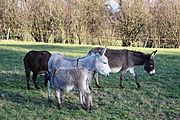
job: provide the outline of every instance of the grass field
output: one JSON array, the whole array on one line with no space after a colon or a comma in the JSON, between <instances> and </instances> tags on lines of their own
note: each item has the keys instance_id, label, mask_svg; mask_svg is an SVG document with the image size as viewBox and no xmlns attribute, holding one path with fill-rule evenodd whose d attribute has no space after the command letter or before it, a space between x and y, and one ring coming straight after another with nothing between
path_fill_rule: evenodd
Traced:
<instances>
[{"instance_id":1,"label":"grass field","mask_svg":"<svg viewBox=\"0 0 180 120\"><path fill-rule=\"evenodd\" d=\"M18 120L16 119L25 120L40 120L45 119L52 120L65 119L69 120L76 119L113 119L151 120L168 119L166 120L180 119L180 49L157 49L158 50L156 58L156 74L152 77L145 73L142 66L137 67L136 70L142 86L140 90L137 90L135 82L131 78L129 74L126 75L126 80L123 82L125 87L123 90L119 86L119 73L110 75L109 77L105 77L101 76L100 83L103 88L96 88L93 80L93 109L91 112L87 112L80 107L78 96L73 93L65 94L63 98L64 100L62 110L57 110L55 98L53 96L53 102L48 103L46 89L43 85L43 78L38 77L37 81L41 88L38 92L34 87L31 80L31 90L26 90L26 84L23 61L23 58L28 51L33 49L38 50L47 50L53 53L61 52L61 54L71 57L77 57L84 56L89 50L96 46L74 45L51 44L39 43L11 42L0 41L0 120ZM127 48L147 53L151 53L155 49L145 48ZM123 49L119 47L111 47L115 49Z\"/></svg>"}]
</instances>

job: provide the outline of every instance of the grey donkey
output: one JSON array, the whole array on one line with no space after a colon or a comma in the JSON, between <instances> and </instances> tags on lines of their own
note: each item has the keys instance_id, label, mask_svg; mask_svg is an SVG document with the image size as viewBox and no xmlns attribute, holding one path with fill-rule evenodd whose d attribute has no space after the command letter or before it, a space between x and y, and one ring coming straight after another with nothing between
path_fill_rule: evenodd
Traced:
<instances>
[{"instance_id":1,"label":"grey donkey","mask_svg":"<svg viewBox=\"0 0 180 120\"><path fill-rule=\"evenodd\" d=\"M63 68L56 68L52 70L51 80L54 87L54 91L56 99L58 103L58 107L61 108L62 98L62 93L64 92L68 92L72 90L78 90L79 92L79 97L81 105L83 105L87 111L91 110L92 106L92 94L90 88L89 88L91 83L92 75L93 75L91 71L89 71L85 68L69 68L71 69Z\"/></svg>"}]
</instances>

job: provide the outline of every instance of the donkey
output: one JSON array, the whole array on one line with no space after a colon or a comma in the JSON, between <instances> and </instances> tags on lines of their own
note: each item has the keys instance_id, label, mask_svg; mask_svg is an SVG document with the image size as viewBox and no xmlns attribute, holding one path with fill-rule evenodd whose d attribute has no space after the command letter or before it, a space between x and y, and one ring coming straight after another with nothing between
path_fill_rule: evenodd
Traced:
<instances>
[{"instance_id":1,"label":"donkey","mask_svg":"<svg viewBox=\"0 0 180 120\"><path fill-rule=\"evenodd\" d=\"M54 91L56 99L58 103L58 107L61 108L62 98L63 91L64 92L69 92L70 90L74 90L74 89L79 91L79 97L81 105L83 105L87 111L91 110L92 106L92 98L91 89L90 91L89 87L91 83L90 82L92 78L92 72L87 70L88 69L82 68L54 68L51 75L51 80L54 87Z\"/></svg>"},{"instance_id":2,"label":"donkey","mask_svg":"<svg viewBox=\"0 0 180 120\"><path fill-rule=\"evenodd\" d=\"M80 58L71 58L63 56L62 55L58 53L51 56L48 62L48 71L51 77L51 73L55 68L60 67L69 68L80 67L88 69L90 71L102 74L103 75L108 76L111 71L110 67L109 66L107 57L104 55L106 51L106 48L103 48L97 52L87 56ZM48 80L48 98L50 98L50 83ZM90 88L91 90L91 85Z\"/></svg>"},{"instance_id":3,"label":"donkey","mask_svg":"<svg viewBox=\"0 0 180 120\"><path fill-rule=\"evenodd\" d=\"M29 79L30 81L30 73L32 70L33 74L32 79L36 89L37 89L37 90L41 88L37 85L36 81L38 73L39 74L47 72L48 68L48 61L51 55L52 54L47 51L36 51L32 50L30 51L25 55L24 60L25 71L27 83L27 89L30 90ZM45 86L47 86L47 80L45 76Z\"/></svg>"},{"instance_id":4,"label":"donkey","mask_svg":"<svg viewBox=\"0 0 180 120\"><path fill-rule=\"evenodd\" d=\"M107 49L105 55L108 59L111 70L111 73L116 73L120 71L121 71L120 80L120 87L123 88L124 88L122 82L127 71L129 71L133 78L134 79L135 79L137 86L138 90L141 86L139 80L137 79L137 75L135 71L134 72L134 67L140 65L144 65L144 70L151 75L151 76L155 74L155 60L154 60L157 50L152 52L151 54L145 54L141 52L134 51L123 49L125 50L119 50ZM89 55L90 55L97 52L102 50L104 48L99 47L98 48L94 48L89 51L88 54ZM98 74L95 74L96 81L96 85L97 83L99 87L100 86L98 80Z\"/></svg>"}]
</instances>

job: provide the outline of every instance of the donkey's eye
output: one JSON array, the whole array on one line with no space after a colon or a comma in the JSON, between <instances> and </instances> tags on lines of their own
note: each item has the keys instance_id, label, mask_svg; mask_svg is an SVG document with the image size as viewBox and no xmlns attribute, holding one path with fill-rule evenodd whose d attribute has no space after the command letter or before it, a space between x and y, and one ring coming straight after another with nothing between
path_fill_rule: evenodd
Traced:
<instances>
[{"instance_id":1,"label":"donkey's eye","mask_svg":"<svg viewBox=\"0 0 180 120\"><path fill-rule=\"evenodd\" d=\"M107 64L107 62L103 62L103 64Z\"/></svg>"}]
</instances>

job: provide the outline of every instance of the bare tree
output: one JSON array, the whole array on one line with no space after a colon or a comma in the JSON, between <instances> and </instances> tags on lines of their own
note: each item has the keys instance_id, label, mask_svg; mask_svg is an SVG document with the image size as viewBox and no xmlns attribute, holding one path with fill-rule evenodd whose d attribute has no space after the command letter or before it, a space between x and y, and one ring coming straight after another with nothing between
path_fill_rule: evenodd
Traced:
<instances>
[{"instance_id":1,"label":"bare tree","mask_svg":"<svg viewBox=\"0 0 180 120\"><path fill-rule=\"evenodd\" d=\"M33 40L39 42L55 42L77 44L89 44L112 45L138 46L153 47L179 47L180 31L180 2L177 0L169 1L171 0L156 0L152 1L144 0L124 0L114 1L119 5L118 12L111 11L114 9L111 5L110 6L111 2L107 4L107 0L47 0L30 1L26 0L0 0L0 34L5 36L8 32L8 29L10 29L10 37L15 37L22 40L26 41Z\"/></svg>"}]
</instances>

